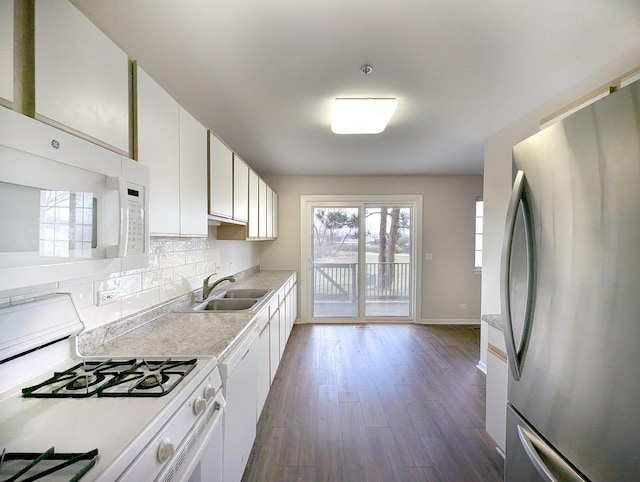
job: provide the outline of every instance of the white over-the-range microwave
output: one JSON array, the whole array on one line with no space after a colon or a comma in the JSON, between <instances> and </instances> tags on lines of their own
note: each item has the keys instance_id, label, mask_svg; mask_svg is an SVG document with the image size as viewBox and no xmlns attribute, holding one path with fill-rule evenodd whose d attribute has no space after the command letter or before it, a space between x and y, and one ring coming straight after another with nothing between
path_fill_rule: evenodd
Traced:
<instances>
[{"instance_id":1,"label":"white over-the-range microwave","mask_svg":"<svg viewBox=\"0 0 640 482\"><path fill-rule=\"evenodd\" d=\"M129 270L148 266L149 250L148 209L149 205L149 168L135 161L16 112L0 107L0 291L94 275Z\"/></svg>"}]
</instances>

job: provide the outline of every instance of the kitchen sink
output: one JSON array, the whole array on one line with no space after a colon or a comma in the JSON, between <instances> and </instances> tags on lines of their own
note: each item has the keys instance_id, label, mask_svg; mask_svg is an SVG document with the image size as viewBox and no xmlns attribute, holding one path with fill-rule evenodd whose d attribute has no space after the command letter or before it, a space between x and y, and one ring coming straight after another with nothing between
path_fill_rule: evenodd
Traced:
<instances>
[{"instance_id":1,"label":"kitchen sink","mask_svg":"<svg viewBox=\"0 0 640 482\"><path fill-rule=\"evenodd\" d=\"M242 311L251 309L258 301L257 299L245 298L218 298L207 300L193 307L193 311Z\"/></svg>"},{"instance_id":2,"label":"kitchen sink","mask_svg":"<svg viewBox=\"0 0 640 482\"><path fill-rule=\"evenodd\" d=\"M213 293L207 300L191 303L183 306L175 311L180 312L231 312L254 311L262 304L273 291L270 289L231 289Z\"/></svg>"},{"instance_id":3,"label":"kitchen sink","mask_svg":"<svg viewBox=\"0 0 640 482\"><path fill-rule=\"evenodd\" d=\"M221 297L227 299L229 298L233 299L238 298L250 298L259 299L267 295L272 290L264 289L232 289L225 291Z\"/></svg>"}]
</instances>

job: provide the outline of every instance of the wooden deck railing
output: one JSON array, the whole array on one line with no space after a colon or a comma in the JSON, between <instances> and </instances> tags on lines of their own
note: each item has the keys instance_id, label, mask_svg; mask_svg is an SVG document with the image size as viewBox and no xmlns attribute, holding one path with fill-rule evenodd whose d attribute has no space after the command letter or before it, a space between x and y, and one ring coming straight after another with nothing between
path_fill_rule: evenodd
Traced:
<instances>
[{"instance_id":1,"label":"wooden deck railing","mask_svg":"<svg viewBox=\"0 0 640 482\"><path fill-rule=\"evenodd\" d=\"M411 285L410 268L408 263L365 263L365 296L367 300L393 301L400 300L409 300ZM353 302L357 300L358 286L358 263L314 263L314 301L346 301Z\"/></svg>"}]
</instances>

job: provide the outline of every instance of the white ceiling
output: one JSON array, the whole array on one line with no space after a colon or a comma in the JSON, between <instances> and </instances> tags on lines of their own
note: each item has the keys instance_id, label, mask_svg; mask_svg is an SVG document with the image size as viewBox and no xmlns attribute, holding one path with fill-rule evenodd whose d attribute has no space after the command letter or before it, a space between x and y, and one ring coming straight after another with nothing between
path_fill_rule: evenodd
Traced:
<instances>
[{"instance_id":1,"label":"white ceiling","mask_svg":"<svg viewBox=\"0 0 640 482\"><path fill-rule=\"evenodd\" d=\"M337 0L71 0L151 76L261 174L482 174L484 139L640 43L640 0L623 0ZM339 136L330 131L331 102L334 97L397 97L400 104L386 131L379 135ZM373 73L366 78L359 71L364 64L373 66Z\"/></svg>"}]
</instances>

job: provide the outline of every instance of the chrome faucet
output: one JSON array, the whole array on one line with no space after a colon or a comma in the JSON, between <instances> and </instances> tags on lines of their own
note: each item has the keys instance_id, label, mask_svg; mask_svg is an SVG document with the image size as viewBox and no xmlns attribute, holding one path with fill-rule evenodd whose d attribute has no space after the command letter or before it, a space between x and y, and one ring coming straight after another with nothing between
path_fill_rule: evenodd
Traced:
<instances>
[{"instance_id":1,"label":"chrome faucet","mask_svg":"<svg viewBox=\"0 0 640 482\"><path fill-rule=\"evenodd\" d=\"M211 277L218 273L214 273L203 279L202 298L204 300L206 300L214 288L219 284L224 281L236 282L236 278L233 276L228 276L220 279L214 282L209 286L209 281Z\"/></svg>"}]
</instances>

